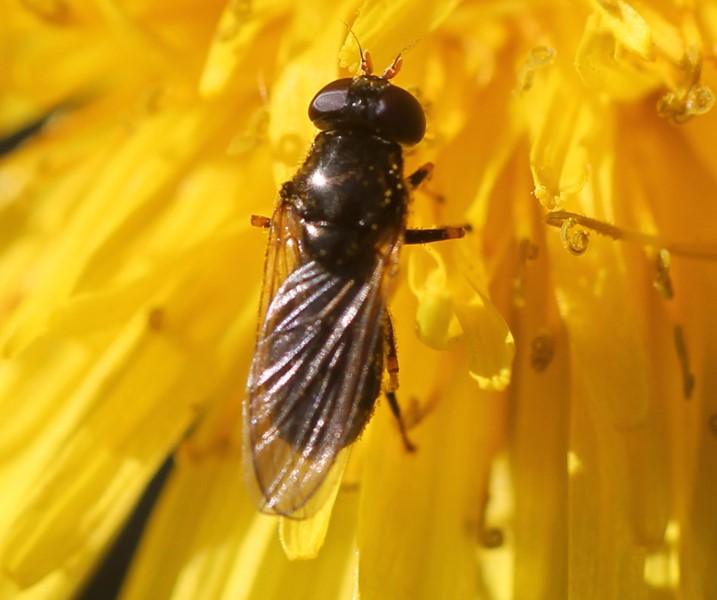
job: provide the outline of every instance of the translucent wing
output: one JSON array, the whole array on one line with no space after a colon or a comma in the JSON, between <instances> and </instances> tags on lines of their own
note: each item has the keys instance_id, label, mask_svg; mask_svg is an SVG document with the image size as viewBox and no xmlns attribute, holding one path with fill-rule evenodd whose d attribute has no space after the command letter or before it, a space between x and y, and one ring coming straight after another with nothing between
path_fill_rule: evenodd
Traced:
<instances>
[{"instance_id":1,"label":"translucent wing","mask_svg":"<svg viewBox=\"0 0 717 600\"><path fill-rule=\"evenodd\" d=\"M291 209L290 205L280 202L272 217L265 260L263 285L259 311L260 325L266 314L269 304L276 294L278 289L286 278L295 268L299 262L301 253L300 240L300 224L299 219Z\"/></svg>"},{"instance_id":2,"label":"translucent wing","mask_svg":"<svg viewBox=\"0 0 717 600\"><path fill-rule=\"evenodd\" d=\"M271 300L259 330L257 345L248 383L248 399L245 405L245 435L256 487L258 483L260 508L265 511L290 516L307 516L319 506L315 501L307 504L324 482L340 451L358 436L369 417L380 388L383 360L383 322L385 306L385 271L392 249L383 257L377 256L374 263L351 272L333 272L313 260L299 266L284 279Z\"/></svg>"}]
</instances>

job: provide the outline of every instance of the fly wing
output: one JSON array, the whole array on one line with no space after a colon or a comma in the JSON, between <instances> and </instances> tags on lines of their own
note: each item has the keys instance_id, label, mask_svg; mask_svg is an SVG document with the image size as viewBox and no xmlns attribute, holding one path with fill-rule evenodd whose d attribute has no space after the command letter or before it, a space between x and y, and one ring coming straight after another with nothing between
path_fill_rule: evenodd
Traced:
<instances>
[{"instance_id":1,"label":"fly wing","mask_svg":"<svg viewBox=\"0 0 717 600\"><path fill-rule=\"evenodd\" d=\"M299 263L301 251L300 244L300 221L289 205L280 201L272 216L268 239L265 261L263 285L259 313L260 322L264 319L269 305L283 282Z\"/></svg>"},{"instance_id":2,"label":"fly wing","mask_svg":"<svg viewBox=\"0 0 717 600\"><path fill-rule=\"evenodd\" d=\"M384 274L386 259L378 258L373 266L351 274L331 272L313 260L298 267L285 278L270 303L259 331L258 341L248 383L248 399L245 405L245 440L250 455L255 487L259 488L259 504L262 511L291 516L307 516L319 506L318 501L307 504L324 482L340 451L355 439L367 421L380 388L383 360L383 339L382 332L385 303Z\"/></svg>"}]
</instances>

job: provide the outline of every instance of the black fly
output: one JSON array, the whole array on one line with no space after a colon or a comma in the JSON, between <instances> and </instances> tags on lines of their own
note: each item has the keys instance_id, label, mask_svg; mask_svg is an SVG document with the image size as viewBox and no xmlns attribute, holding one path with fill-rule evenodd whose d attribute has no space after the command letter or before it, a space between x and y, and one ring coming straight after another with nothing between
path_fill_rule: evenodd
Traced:
<instances>
[{"instance_id":1,"label":"black fly","mask_svg":"<svg viewBox=\"0 0 717 600\"><path fill-rule=\"evenodd\" d=\"M401 67L400 55L380 77L373 75L368 53L362 53L362 75L333 81L318 92L309 106L309 118L321 130L295 177L283 185L273 217L252 217L253 225L270 228L257 341L248 382L244 413L245 463L251 488L257 491L261 511L297 518L309 516L321 505L327 477L340 452L358 438L371 415L380 390L384 367L391 377L386 396L399 423L406 448L412 450L404 429L394 392L397 387L398 364L390 318L386 308L388 285L395 272L401 245L432 242L464 236L464 227L415 230L405 229L410 192L430 174L431 163L404 179L402 145L416 145L425 134L425 116L419 101L407 91L389 83Z\"/></svg>"}]
</instances>

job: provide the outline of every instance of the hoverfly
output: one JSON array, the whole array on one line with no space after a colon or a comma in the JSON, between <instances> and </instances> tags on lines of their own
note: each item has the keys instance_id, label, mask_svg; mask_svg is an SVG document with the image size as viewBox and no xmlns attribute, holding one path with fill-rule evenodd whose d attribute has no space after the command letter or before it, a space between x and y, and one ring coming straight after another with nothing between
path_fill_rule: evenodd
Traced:
<instances>
[{"instance_id":1,"label":"hoverfly","mask_svg":"<svg viewBox=\"0 0 717 600\"><path fill-rule=\"evenodd\" d=\"M391 379L385 394L398 421L406 448L412 449L403 426L396 397L398 365L390 316L386 307L388 284L395 273L401 244L418 244L463 237L466 228L405 229L410 192L431 174L431 163L404 178L402 145L416 145L425 135L426 119L422 108L415 96L389 82L401 68L400 54L381 76L373 75L369 54L362 51L361 76L339 79L323 87L311 101L307 115L320 131L296 175L282 186L272 218L252 216L252 225L269 228L256 348L248 380L244 412L245 463L250 487L257 491L261 511L297 518L307 517L319 507L322 488L341 451L357 439L371 416L380 388L385 367Z\"/></svg>"}]
</instances>

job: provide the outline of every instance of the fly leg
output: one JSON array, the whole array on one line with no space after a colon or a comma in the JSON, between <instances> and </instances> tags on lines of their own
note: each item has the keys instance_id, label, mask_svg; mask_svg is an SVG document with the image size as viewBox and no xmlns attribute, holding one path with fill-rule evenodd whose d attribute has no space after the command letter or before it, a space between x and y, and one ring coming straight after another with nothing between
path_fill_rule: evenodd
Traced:
<instances>
[{"instance_id":1,"label":"fly leg","mask_svg":"<svg viewBox=\"0 0 717 600\"><path fill-rule=\"evenodd\" d=\"M259 215L251 215L250 222L251 226L267 229L271 226L271 218Z\"/></svg>"},{"instance_id":2,"label":"fly leg","mask_svg":"<svg viewBox=\"0 0 717 600\"><path fill-rule=\"evenodd\" d=\"M296 194L295 186L291 180L283 184L279 193L281 201L281 208L276 210L287 209L287 204L291 204L293 198ZM255 227L269 229L272 224L272 218L260 215L251 214L250 224Z\"/></svg>"},{"instance_id":3,"label":"fly leg","mask_svg":"<svg viewBox=\"0 0 717 600\"><path fill-rule=\"evenodd\" d=\"M408 245L417 244L423 244L430 243L452 239L462 238L472 228L467 224L462 226L448 226L436 228L422 229L407 229L404 233L404 243Z\"/></svg>"},{"instance_id":4,"label":"fly leg","mask_svg":"<svg viewBox=\"0 0 717 600\"><path fill-rule=\"evenodd\" d=\"M406 178L410 190L413 190L420 186L423 182L429 179L434 168L433 163L427 162Z\"/></svg>"},{"instance_id":5,"label":"fly leg","mask_svg":"<svg viewBox=\"0 0 717 600\"><path fill-rule=\"evenodd\" d=\"M472 228L467 224L462 226L449 226L437 228L425 229L407 229L404 233L404 244L422 244L461 238ZM406 178L407 184L412 191L429 179L434 167L432 163L426 163ZM443 201L443 197L438 194L431 194L439 203Z\"/></svg>"},{"instance_id":6,"label":"fly leg","mask_svg":"<svg viewBox=\"0 0 717 600\"><path fill-rule=\"evenodd\" d=\"M389 377L388 388L384 392L392 412L397 420L401 437L405 448L409 452L413 452L417 449L408 437L406 428L396 396L395 391L398 387L398 376L399 368L393 327L389 313L385 311L384 330L387 348L386 361L386 366Z\"/></svg>"},{"instance_id":7,"label":"fly leg","mask_svg":"<svg viewBox=\"0 0 717 600\"><path fill-rule=\"evenodd\" d=\"M406 178L406 180L409 190L413 191L419 187L425 182L429 180L433 171L434 167L433 163L428 162L423 165L413 173ZM443 204L444 200L445 200L442 194L423 188L422 192L431 198L438 205Z\"/></svg>"}]
</instances>

